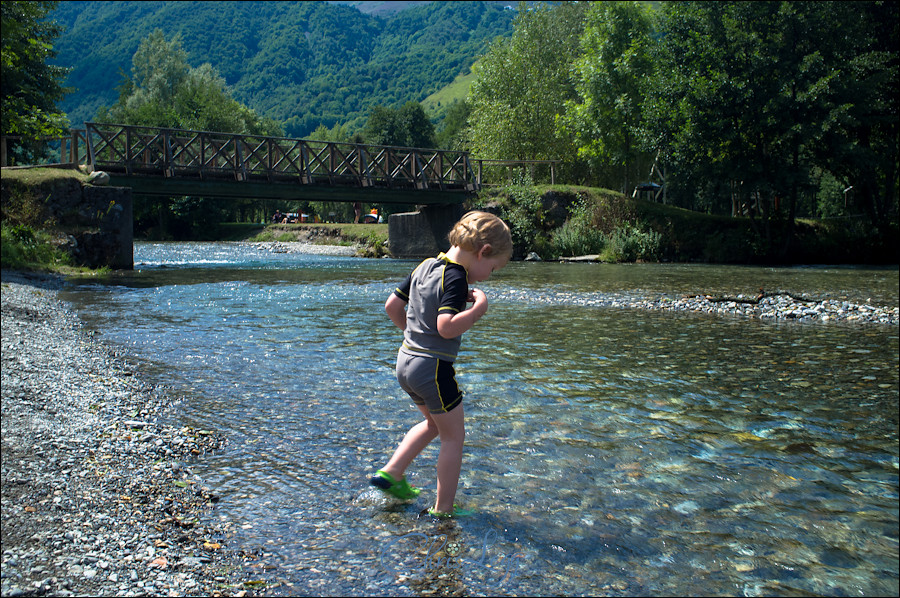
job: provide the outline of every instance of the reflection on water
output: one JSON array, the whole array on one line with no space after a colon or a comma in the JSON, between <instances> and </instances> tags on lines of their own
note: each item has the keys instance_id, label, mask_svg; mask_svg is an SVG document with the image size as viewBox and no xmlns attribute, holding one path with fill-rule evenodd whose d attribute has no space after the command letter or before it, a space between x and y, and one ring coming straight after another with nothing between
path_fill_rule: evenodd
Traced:
<instances>
[{"instance_id":1,"label":"reflection on water","mask_svg":"<svg viewBox=\"0 0 900 598\"><path fill-rule=\"evenodd\" d=\"M512 264L484 287L492 301L488 314L464 339L458 372L466 393L467 443L459 500L477 514L448 524L416 518L434 495L437 446L427 449L408 474L424 493L415 504L393 504L365 486L368 474L385 460L417 415L392 378L398 333L383 314L383 301L411 263L317 256L261 254L238 244L137 246L136 259L148 265L110 285L75 285L66 295L109 342L127 347L153 374L188 397L171 416L180 424L223 431L231 438L224 449L191 465L222 498L213 515L231 527L227 547L257 552L272 595L568 594L896 595L898 591L898 340L896 327L786 323L528 301L549 292L641 294L692 292L752 292L760 286L897 304L897 271L536 264Z\"/></svg>"}]
</instances>

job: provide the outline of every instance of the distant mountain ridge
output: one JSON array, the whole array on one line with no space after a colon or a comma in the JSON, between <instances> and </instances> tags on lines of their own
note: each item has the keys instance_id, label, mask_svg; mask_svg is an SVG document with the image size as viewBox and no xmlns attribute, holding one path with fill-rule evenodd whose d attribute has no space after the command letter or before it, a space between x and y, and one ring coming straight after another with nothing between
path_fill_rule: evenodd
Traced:
<instances>
[{"instance_id":1,"label":"distant mountain ridge","mask_svg":"<svg viewBox=\"0 0 900 598\"><path fill-rule=\"evenodd\" d=\"M386 17L391 16L406 9L430 3L431 0L404 0L392 1L388 0L382 1L331 0L328 3L350 6L365 14L368 14L380 17Z\"/></svg>"},{"instance_id":2,"label":"distant mountain ridge","mask_svg":"<svg viewBox=\"0 0 900 598\"><path fill-rule=\"evenodd\" d=\"M66 84L78 89L61 104L75 127L94 117L100 107L114 104L124 72L130 75L132 57L140 42L159 27L168 39L180 34L191 67L208 61L223 76L237 100L283 124L288 136L304 137L321 125L348 124L352 130L361 128L374 105L397 106L410 100L421 101L469 71L471 64L485 52L493 38L510 35L515 12L505 7L513 2L295 2L239 1L216 2L112 1L73 1L61 2L50 16L65 28L57 43L55 64L73 68Z\"/></svg>"}]
</instances>

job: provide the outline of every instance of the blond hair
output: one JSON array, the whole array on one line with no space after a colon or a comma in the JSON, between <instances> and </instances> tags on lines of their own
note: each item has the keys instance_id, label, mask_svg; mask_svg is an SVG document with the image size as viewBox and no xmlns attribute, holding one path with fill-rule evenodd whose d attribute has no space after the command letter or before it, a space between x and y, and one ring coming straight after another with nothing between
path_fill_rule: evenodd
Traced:
<instances>
[{"instance_id":1,"label":"blond hair","mask_svg":"<svg viewBox=\"0 0 900 598\"><path fill-rule=\"evenodd\" d=\"M478 253L485 245L490 245L489 251L485 253L485 257L502 256L510 257L513 249L511 236L509 228L503 220L492 214L481 211L471 211L463 216L454 226L448 236L451 245L458 246L465 250Z\"/></svg>"}]
</instances>

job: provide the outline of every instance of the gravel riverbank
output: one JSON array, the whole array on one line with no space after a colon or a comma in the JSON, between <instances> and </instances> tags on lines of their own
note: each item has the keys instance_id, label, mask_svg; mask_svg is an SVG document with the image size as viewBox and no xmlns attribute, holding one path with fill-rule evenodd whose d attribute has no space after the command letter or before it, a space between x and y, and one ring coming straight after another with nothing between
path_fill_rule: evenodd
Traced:
<instances>
[{"instance_id":1,"label":"gravel riverbank","mask_svg":"<svg viewBox=\"0 0 900 598\"><path fill-rule=\"evenodd\" d=\"M674 297L663 296L653 299L604 295L600 297L562 291L527 300L551 304L559 302L589 306L702 313L718 316L756 318L771 321L781 321L845 323L849 325L879 325L898 326L900 322L900 307L879 305L841 300L798 297L782 292L769 293L756 297L718 297L702 295Z\"/></svg>"},{"instance_id":2,"label":"gravel riverbank","mask_svg":"<svg viewBox=\"0 0 900 598\"><path fill-rule=\"evenodd\" d=\"M797 298L784 293L776 293L756 300L752 298L720 298L704 296L690 296L637 301L628 306L649 309L700 312L717 315L743 316L771 320L784 320L834 322L843 322L859 324L880 324L897 326L900 321L900 308L837 300L820 300L809 298Z\"/></svg>"},{"instance_id":3,"label":"gravel riverbank","mask_svg":"<svg viewBox=\"0 0 900 598\"><path fill-rule=\"evenodd\" d=\"M2 272L2 486L2 595L161 596L217 596L246 595L240 576L241 555L226 550L226 532L201 523L200 515L213 509L217 498L191 471L191 463L222 444L225 440L203 430L160 425L155 420L173 401L171 394L142 380L131 364L91 338L55 294L62 282L56 277Z\"/></svg>"}]
</instances>

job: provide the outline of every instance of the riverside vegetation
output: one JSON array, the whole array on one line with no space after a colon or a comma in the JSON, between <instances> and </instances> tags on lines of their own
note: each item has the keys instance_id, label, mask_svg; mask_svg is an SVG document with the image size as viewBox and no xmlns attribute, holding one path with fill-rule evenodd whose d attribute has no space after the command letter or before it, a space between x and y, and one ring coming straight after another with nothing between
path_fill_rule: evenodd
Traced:
<instances>
[{"instance_id":1,"label":"riverside vegetation","mask_svg":"<svg viewBox=\"0 0 900 598\"><path fill-rule=\"evenodd\" d=\"M481 196L484 206L498 206L501 215L510 223L519 256L534 251L545 260L592 254L598 261L611 262L659 261L734 264L896 264L898 259L898 232L895 224L888 237L879 236L864 218L798 219L792 224L786 219L771 218L765 222L749 217L737 218L696 212L647 200L633 199L615 191L588 187L535 185L525 178Z\"/></svg>"},{"instance_id":2,"label":"riverside vegetation","mask_svg":"<svg viewBox=\"0 0 900 598\"><path fill-rule=\"evenodd\" d=\"M69 235L59 225L58 216L47 211L47 202L42 189L52 188L56 181L73 178L79 183L84 183L88 178L77 170L44 168L18 170L3 169L0 181L0 196L2 200L2 219L0 223L0 240L2 244L2 263L4 268L70 273L84 269L76 264L70 252L66 250Z\"/></svg>"},{"instance_id":3,"label":"riverside vegetation","mask_svg":"<svg viewBox=\"0 0 900 598\"><path fill-rule=\"evenodd\" d=\"M511 224L518 260L534 254L545 260L588 255L601 262L688 262L746 264L780 263L785 264L897 264L897 232L887 239L874 235L864 219L846 218L795 221L793 228L785 221L770 220L765 227L752 218L737 218L704 214L650 201L629 198L612 190L564 185L536 185L527 176L483 191L466 207L491 210ZM60 229L57 216L46 211L44 196L48 182L71 176L81 181L85 178L78 170L44 168L3 171L2 258L4 267L63 272L79 267L66 250L68 231ZM221 223L204 231L204 237L181 240L276 241L358 246L358 255L365 257L387 256L387 225L342 223L296 224Z\"/></svg>"}]
</instances>

